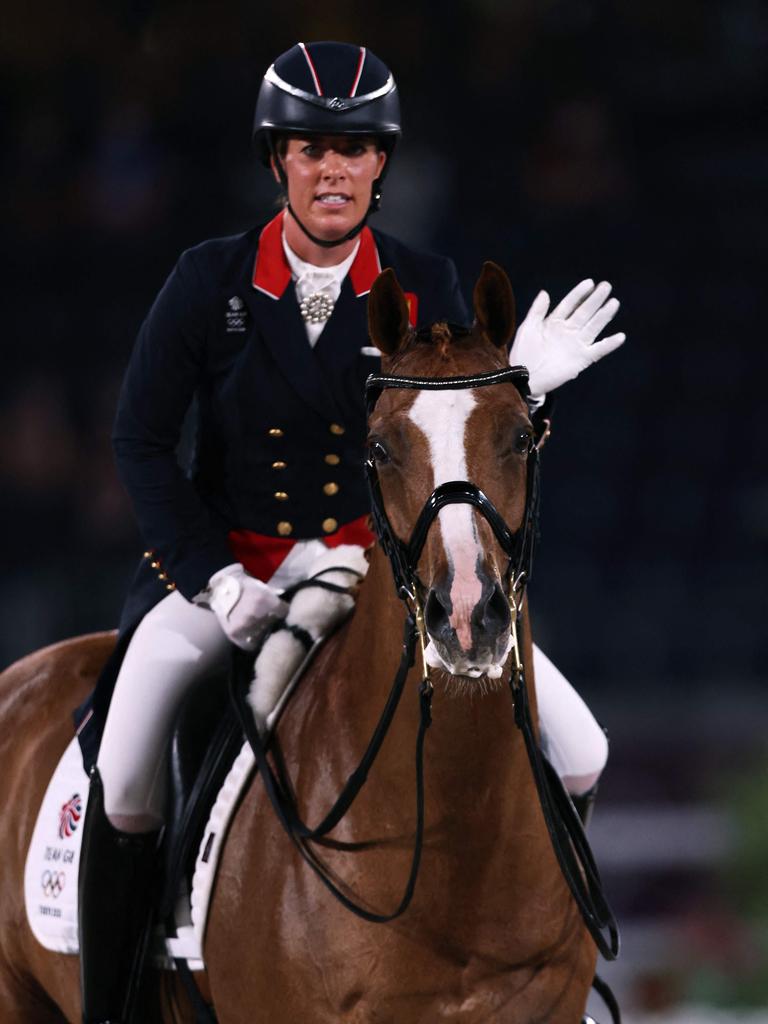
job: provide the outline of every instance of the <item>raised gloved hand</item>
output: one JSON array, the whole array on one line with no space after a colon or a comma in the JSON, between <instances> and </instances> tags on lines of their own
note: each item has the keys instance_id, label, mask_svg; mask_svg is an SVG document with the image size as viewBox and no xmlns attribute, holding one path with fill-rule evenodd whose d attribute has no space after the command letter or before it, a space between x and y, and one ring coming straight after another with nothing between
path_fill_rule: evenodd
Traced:
<instances>
[{"instance_id":1,"label":"raised gloved hand","mask_svg":"<svg viewBox=\"0 0 768 1024\"><path fill-rule=\"evenodd\" d=\"M232 643L247 651L254 650L265 629L276 619L285 617L289 606L265 583L247 573L241 564L235 563L215 572L202 596L203 600L216 615L222 628Z\"/></svg>"},{"instance_id":2,"label":"raised gloved hand","mask_svg":"<svg viewBox=\"0 0 768 1024\"><path fill-rule=\"evenodd\" d=\"M595 340L615 315L620 304L616 298L609 299L611 285L605 281L595 286L591 279L580 281L547 316L550 300L547 291L540 291L518 329L510 351L510 365L523 365L528 368L530 393L533 399L541 398L567 381L573 379L585 368L619 347L625 340L625 333L617 333L599 341Z\"/></svg>"}]
</instances>

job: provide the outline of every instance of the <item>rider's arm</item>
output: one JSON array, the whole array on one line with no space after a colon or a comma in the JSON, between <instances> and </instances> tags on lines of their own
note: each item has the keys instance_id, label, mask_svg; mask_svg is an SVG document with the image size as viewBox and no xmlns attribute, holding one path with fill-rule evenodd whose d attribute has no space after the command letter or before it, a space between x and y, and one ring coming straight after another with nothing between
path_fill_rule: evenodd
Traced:
<instances>
[{"instance_id":1,"label":"rider's arm","mask_svg":"<svg viewBox=\"0 0 768 1024\"><path fill-rule=\"evenodd\" d=\"M177 463L176 451L182 424L204 369L207 320L203 284L190 251L183 254L142 324L122 386L113 433L113 443L119 474L131 498L145 547L156 552L164 570L185 597L192 600L215 572L233 561L224 529L213 524L207 508Z\"/></svg>"}]
</instances>

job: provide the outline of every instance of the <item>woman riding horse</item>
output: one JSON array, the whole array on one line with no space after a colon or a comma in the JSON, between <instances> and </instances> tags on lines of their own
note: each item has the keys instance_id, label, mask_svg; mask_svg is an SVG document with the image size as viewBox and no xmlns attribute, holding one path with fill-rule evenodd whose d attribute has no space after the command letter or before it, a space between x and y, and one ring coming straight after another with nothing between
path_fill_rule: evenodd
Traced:
<instances>
[{"instance_id":1,"label":"woman riding horse","mask_svg":"<svg viewBox=\"0 0 768 1024\"><path fill-rule=\"evenodd\" d=\"M145 945L159 833L164 819L164 747L179 700L199 678L225 664L232 643L251 651L269 623L286 613L280 591L303 578L318 551L343 543L369 544L368 501L361 466L365 430L364 381L379 365L379 353L366 343L366 298L382 267L393 267L404 289L412 326L468 322L453 262L408 247L365 224L376 209L400 131L399 99L392 75L382 62L364 47L329 42L294 45L265 74L256 108L254 139L261 158L285 192L284 209L265 226L233 237L208 241L183 253L143 323L124 381L113 434L119 472L132 500L146 549L121 617L119 643L92 697L79 711L80 738L91 780L80 867L80 941L84 1023L128 1021ZM529 367L532 404L623 342L623 333L594 342L619 308L607 282L578 284L549 315L547 294L541 291L515 336L509 360ZM577 694L539 650L535 665L541 727L551 759L574 795L593 788L608 755L604 735ZM187 475L178 467L174 450L194 398L197 431L194 463ZM445 655L432 643L427 653L432 664L445 667ZM485 671L482 665L465 665L469 677ZM458 609L463 595L450 594Z\"/></svg>"}]
</instances>

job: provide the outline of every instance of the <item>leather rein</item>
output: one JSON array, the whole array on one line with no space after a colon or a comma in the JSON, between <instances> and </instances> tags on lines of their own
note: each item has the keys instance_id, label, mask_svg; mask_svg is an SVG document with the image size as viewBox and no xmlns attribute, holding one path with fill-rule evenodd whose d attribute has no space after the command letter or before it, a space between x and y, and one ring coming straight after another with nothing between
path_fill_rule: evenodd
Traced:
<instances>
[{"instance_id":1,"label":"leather rein","mask_svg":"<svg viewBox=\"0 0 768 1024\"><path fill-rule=\"evenodd\" d=\"M484 516L509 560L505 575L511 614L511 666L509 685L513 702L515 723L522 733L541 807L557 861L586 927L605 960L615 960L619 951L619 934L615 918L603 892L599 873L579 817L558 775L539 747L533 727L519 635L526 583L530 580L538 521L539 483L539 445L533 437L528 448L526 502L520 529L511 531L497 508L477 486L468 481L452 481L438 486L426 501L407 543L395 535L385 511L374 453L370 450L365 465L375 531L392 567L396 590L407 609L399 669L381 716L362 758L321 823L312 828L301 819L288 775L277 745L261 738L246 697L255 656L235 649L231 696L275 814L300 853L328 890L347 908L368 921L382 923L400 916L411 902L420 864L424 830L423 750L426 733L430 725L433 688L425 655L427 640L421 598L424 589L416 570L430 527L441 509L452 503L472 504ZM420 722L416 742L416 832L411 866L403 897L394 912L382 915L357 904L333 881L331 874L308 843L321 841L340 822L362 788L384 740L400 700L409 671L414 663L417 637L421 647L422 675L419 687ZM528 394L528 371L518 366L465 377L425 378L370 374L365 387L369 416L384 389L443 390L473 388L511 382L525 399ZM345 593L347 589L315 577L293 588L318 587ZM344 848L345 844L327 841L326 845ZM611 1005L613 1018L618 1021L618 1008Z\"/></svg>"}]
</instances>

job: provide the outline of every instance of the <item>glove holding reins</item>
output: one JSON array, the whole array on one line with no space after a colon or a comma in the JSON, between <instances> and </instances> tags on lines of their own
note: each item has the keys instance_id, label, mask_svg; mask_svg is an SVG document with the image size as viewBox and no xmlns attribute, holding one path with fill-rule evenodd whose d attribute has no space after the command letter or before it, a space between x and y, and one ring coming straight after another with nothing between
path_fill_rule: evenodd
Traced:
<instances>
[{"instance_id":1,"label":"glove holding reins","mask_svg":"<svg viewBox=\"0 0 768 1024\"><path fill-rule=\"evenodd\" d=\"M247 573L241 563L234 563L216 572L211 578L206 588L197 599L197 603L205 604L214 612L224 632L233 644L247 651L255 650L260 638L271 623L287 614L288 606L270 586Z\"/></svg>"}]
</instances>

